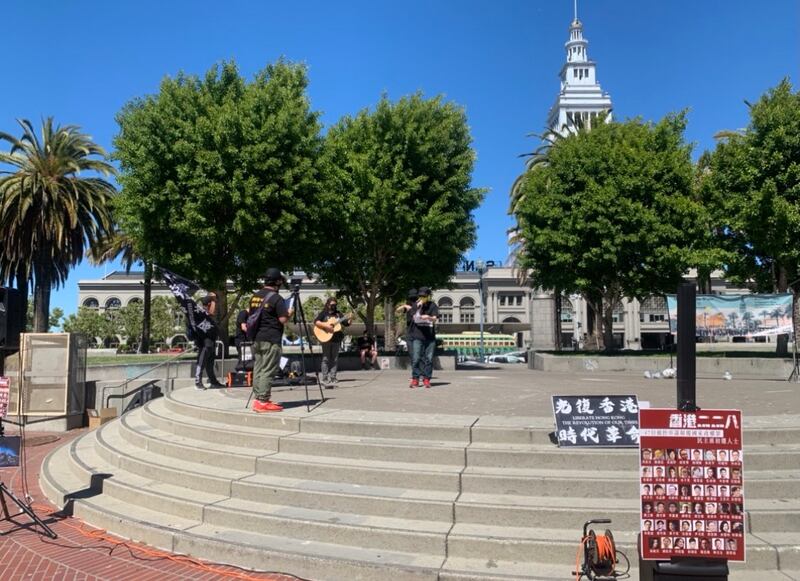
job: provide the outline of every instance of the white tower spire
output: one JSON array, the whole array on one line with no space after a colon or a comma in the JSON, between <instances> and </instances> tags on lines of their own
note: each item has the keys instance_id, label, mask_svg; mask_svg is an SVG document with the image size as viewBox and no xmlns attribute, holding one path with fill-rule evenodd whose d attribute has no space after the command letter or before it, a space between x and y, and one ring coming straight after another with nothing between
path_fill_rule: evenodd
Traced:
<instances>
[{"instance_id":1,"label":"white tower spire","mask_svg":"<svg viewBox=\"0 0 800 581\"><path fill-rule=\"evenodd\" d=\"M611 110L611 100L609 95L603 92L596 78L596 63L588 57L588 42L583 35L583 24L578 20L577 7L577 0L573 0L574 10L574 19L569 26L569 37L565 44L566 60L560 72L561 85L558 97L550 111L547 124L551 132L563 134L573 131L580 127L589 127L599 118L604 118Z\"/></svg>"}]
</instances>

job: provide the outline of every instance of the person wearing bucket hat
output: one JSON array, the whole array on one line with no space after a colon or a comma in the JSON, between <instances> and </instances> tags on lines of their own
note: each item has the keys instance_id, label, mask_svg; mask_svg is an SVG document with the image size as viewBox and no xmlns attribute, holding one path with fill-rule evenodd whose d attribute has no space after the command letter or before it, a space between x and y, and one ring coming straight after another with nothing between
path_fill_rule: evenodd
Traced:
<instances>
[{"instance_id":1,"label":"person wearing bucket hat","mask_svg":"<svg viewBox=\"0 0 800 581\"><path fill-rule=\"evenodd\" d=\"M425 388L431 388L430 380L432 375L433 359L436 344L435 337L435 324L438 319L438 307L431 297L432 293L430 287L420 287L418 292L419 297L409 312L411 319L408 335L410 340L410 348L412 364L412 375L409 387L414 388L419 386L421 381Z\"/></svg>"},{"instance_id":2,"label":"person wearing bucket hat","mask_svg":"<svg viewBox=\"0 0 800 581\"><path fill-rule=\"evenodd\" d=\"M265 274L263 288L255 293L251 298L249 313L252 317L260 308L260 313L257 318L253 349L255 357L253 375L253 394L255 398L251 409L256 412L279 412L284 408L270 400L272 383L274 377L279 370L284 326L291 314L278 291L286 279L278 268L269 268Z\"/></svg>"}]
</instances>

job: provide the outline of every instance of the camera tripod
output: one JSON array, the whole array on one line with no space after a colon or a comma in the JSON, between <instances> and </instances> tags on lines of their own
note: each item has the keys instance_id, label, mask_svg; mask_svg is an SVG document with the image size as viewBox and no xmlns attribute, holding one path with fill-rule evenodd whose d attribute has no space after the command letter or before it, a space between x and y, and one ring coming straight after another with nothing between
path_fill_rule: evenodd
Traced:
<instances>
[{"instance_id":1,"label":"camera tripod","mask_svg":"<svg viewBox=\"0 0 800 581\"><path fill-rule=\"evenodd\" d=\"M39 525L42 529L44 534L53 540L59 536L39 518L32 509L32 508L20 499L6 486L4 482L0 481L0 507L2 508L3 520L7 520L12 522L20 527L24 525L18 525L13 519L23 514L27 515L34 523ZM9 513L7 498L19 507L20 512L13 515ZM2 417L0 420L0 438L4 437L4 429ZM0 534L1 537L8 534L12 531L7 531ZM21 441L20 450L24 444Z\"/></svg>"}]
</instances>

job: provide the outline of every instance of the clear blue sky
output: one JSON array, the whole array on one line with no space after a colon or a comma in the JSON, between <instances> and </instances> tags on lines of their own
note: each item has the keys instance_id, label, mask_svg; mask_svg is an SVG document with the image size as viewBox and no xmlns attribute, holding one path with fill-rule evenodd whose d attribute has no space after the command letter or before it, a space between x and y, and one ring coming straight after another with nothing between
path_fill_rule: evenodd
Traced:
<instances>
[{"instance_id":1,"label":"clear blue sky","mask_svg":"<svg viewBox=\"0 0 800 581\"><path fill-rule=\"evenodd\" d=\"M524 164L517 156L536 147L528 133L541 131L559 85L557 74L565 58L563 47L572 15L572 0L486 0L378 2L374 0L281 2L274 1L148 0L6 0L0 8L6 54L0 83L0 129L16 133L15 117L35 119L52 114L59 123L79 125L108 150L117 128L113 117L128 99L157 91L160 80L181 70L201 74L221 59L235 59L246 77L281 56L309 65L311 100L326 125L375 103L384 91L393 99L420 90L430 96L438 94L465 106L478 155L473 184L491 189L476 215L480 239L470 258L506 259L505 231L511 222L506 213L509 188ZM598 80L612 96L616 118L640 116L650 121L684 108L690 108L688 139L696 144L696 152L713 147L713 134L720 129L744 127L748 120L743 100L753 100L788 75L797 88L800 56L800 4L795 0L661 0L579 0L579 12L589 44L589 56L598 63ZM70 312L77 310L77 280L102 276L105 269L83 263L72 272L65 287L54 292L51 304Z\"/></svg>"}]
</instances>

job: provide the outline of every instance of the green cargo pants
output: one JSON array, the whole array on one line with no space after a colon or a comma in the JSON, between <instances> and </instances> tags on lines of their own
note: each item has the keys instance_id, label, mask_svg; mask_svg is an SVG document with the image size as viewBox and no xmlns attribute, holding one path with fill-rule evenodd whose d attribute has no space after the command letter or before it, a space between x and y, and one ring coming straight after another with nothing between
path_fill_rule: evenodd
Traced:
<instances>
[{"instance_id":1,"label":"green cargo pants","mask_svg":"<svg viewBox=\"0 0 800 581\"><path fill-rule=\"evenodd\" d=\"M281 345L264 341L254 342L254 353L255 357L253 379L253 393L256 399L263 401L269 401L270 399L273 379L279 369L279 364L282 352Z\"/></svg>"}]
</instances>

